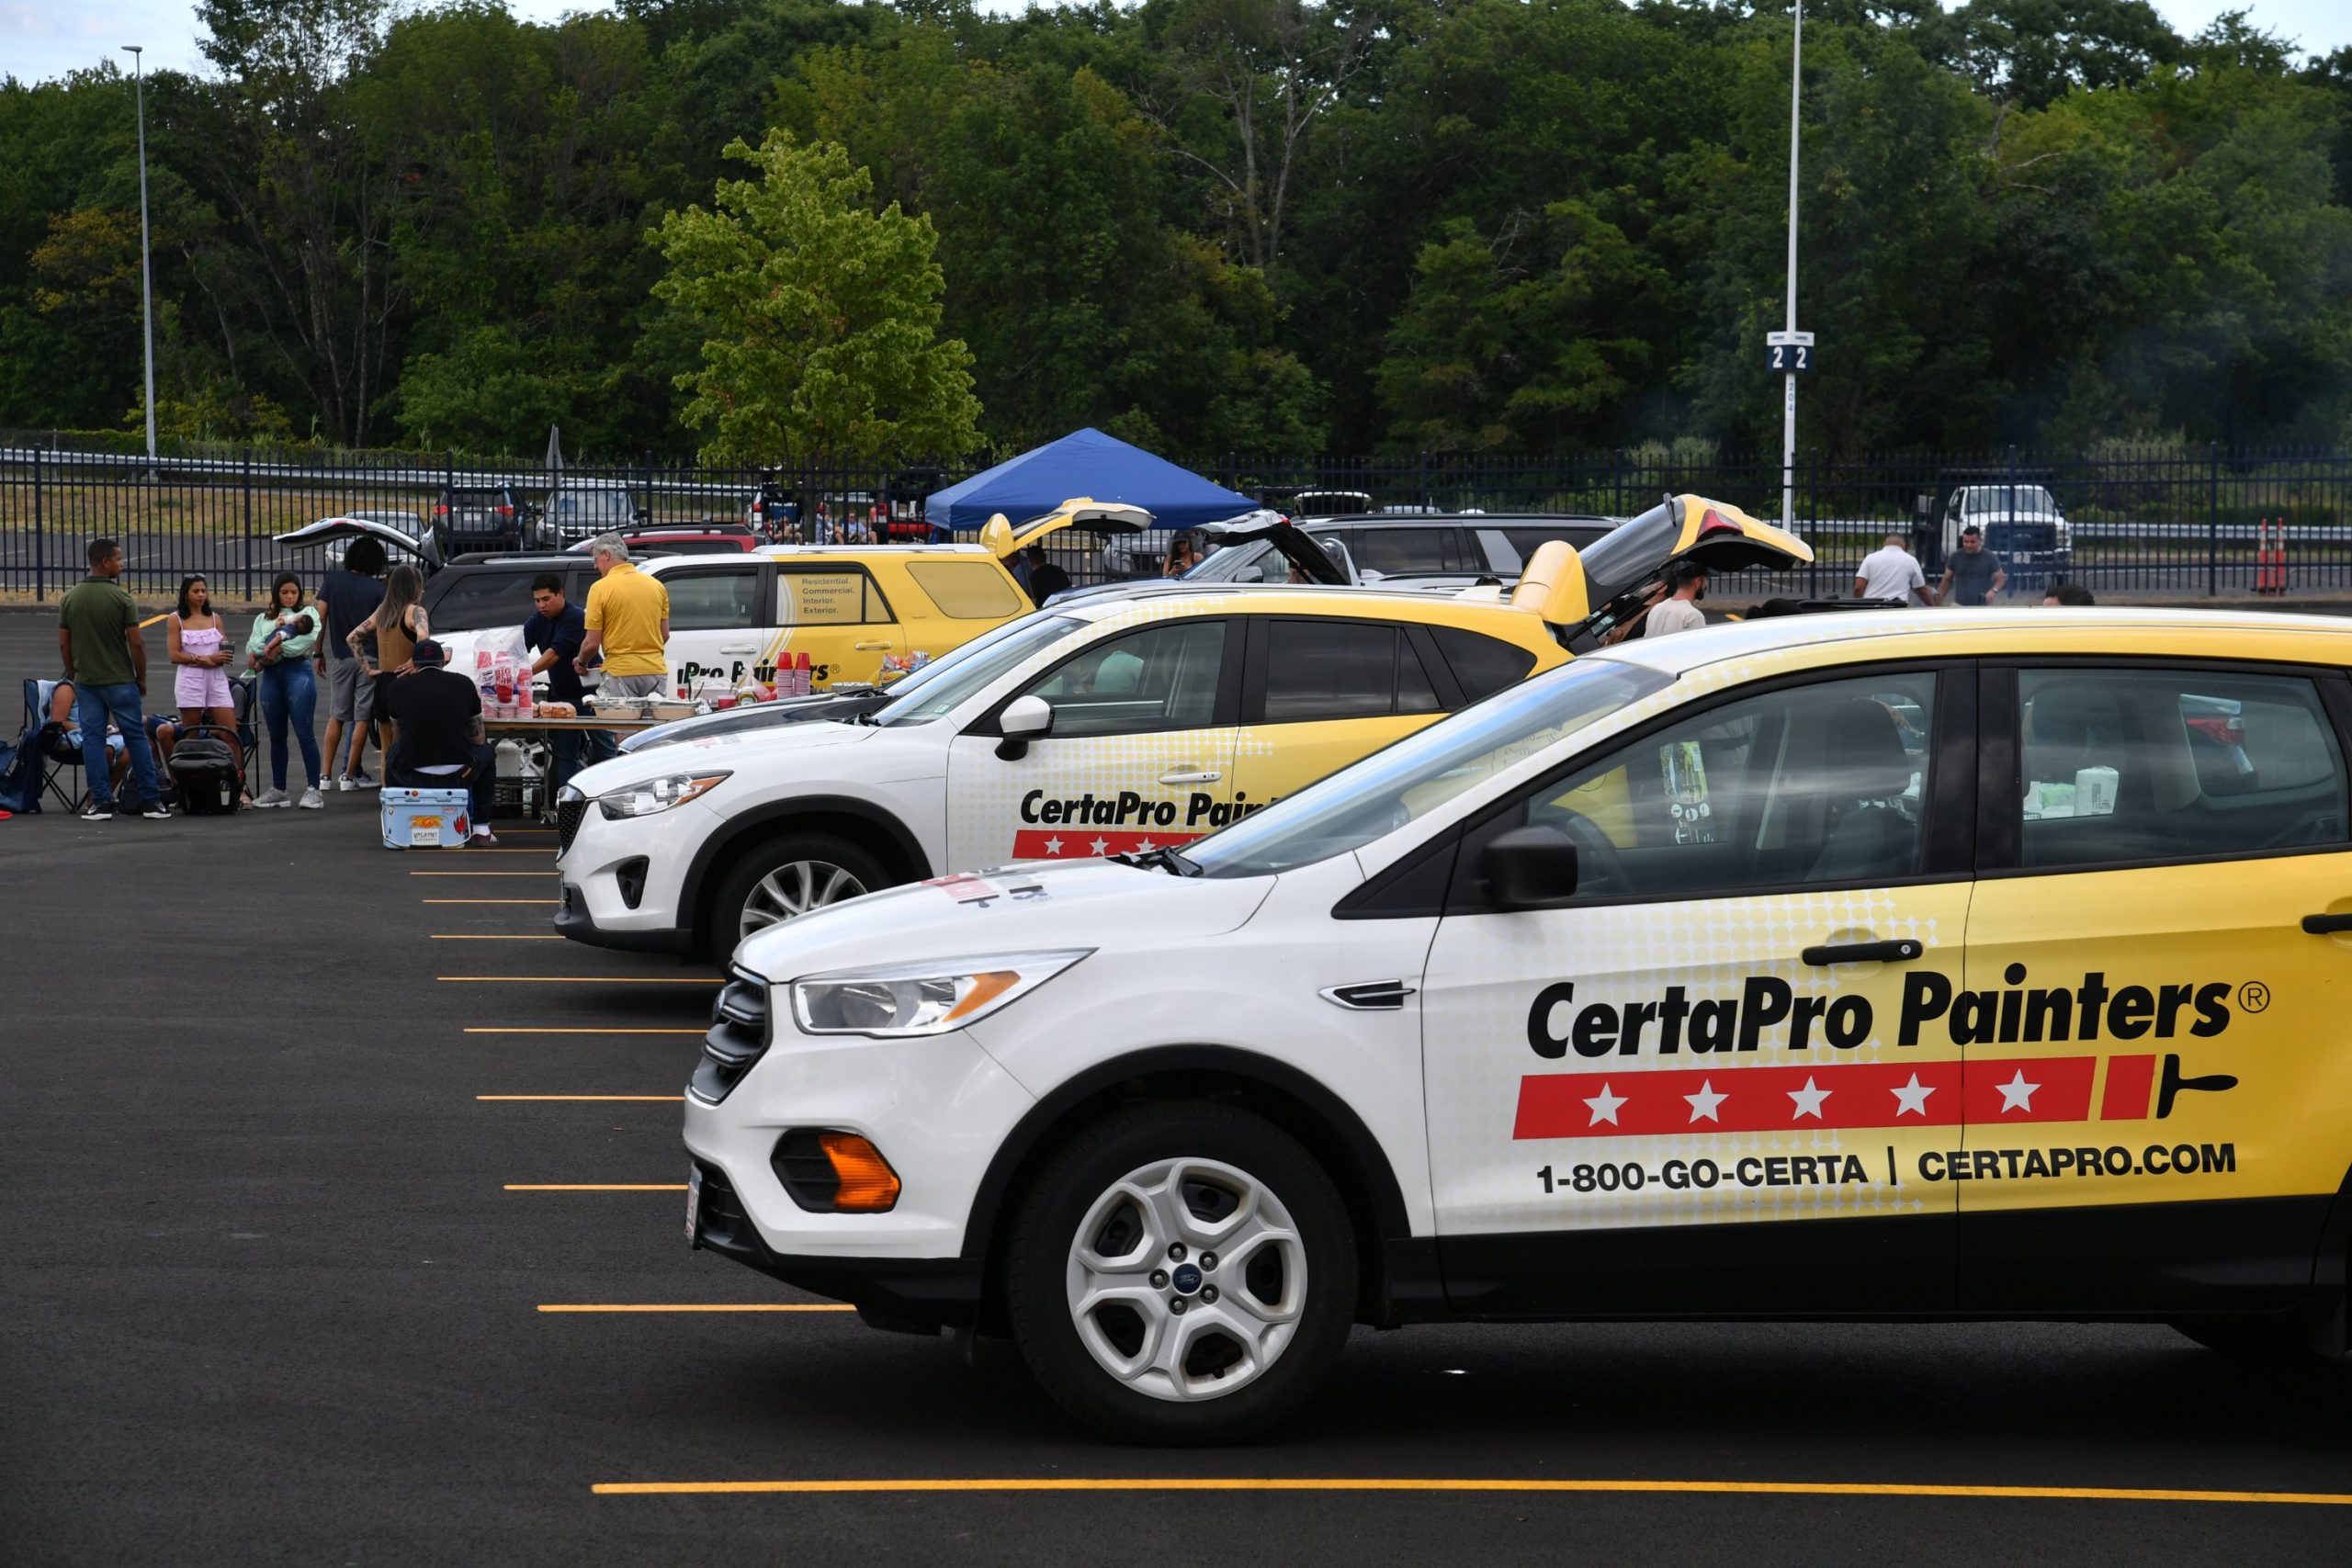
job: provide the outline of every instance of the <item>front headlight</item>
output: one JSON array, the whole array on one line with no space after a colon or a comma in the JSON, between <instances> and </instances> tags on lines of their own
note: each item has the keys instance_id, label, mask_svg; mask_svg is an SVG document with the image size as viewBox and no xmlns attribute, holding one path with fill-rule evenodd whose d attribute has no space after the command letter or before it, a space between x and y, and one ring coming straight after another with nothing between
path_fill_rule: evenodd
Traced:
<instances>
[{"instance_id":1,"label":"front headlight","mask_svg":"<svg viewBox=\"0 0 2352 1568\"><path fill-rule=\"evenodd\" d=\"M941 1034L960 1029L999 1010L1087 956L1092 950L1063 950L868 967L805 977L791 985L795 1015L803 1032L814 1034L862 1034L884 1039Z\"/></svg>"},{"instance_id":2,"label":"front headlight","mask_svg":"<svg viewBox=\"0 0 2352 1568\"><path fill-rule=\"evenodd\" d=\"M596 798L604 815L609 819L641 817L663 811L700 796L731 775L727 771L706 773L680 773L655 778L611 791Z\"/></svg>"}]
</instances>

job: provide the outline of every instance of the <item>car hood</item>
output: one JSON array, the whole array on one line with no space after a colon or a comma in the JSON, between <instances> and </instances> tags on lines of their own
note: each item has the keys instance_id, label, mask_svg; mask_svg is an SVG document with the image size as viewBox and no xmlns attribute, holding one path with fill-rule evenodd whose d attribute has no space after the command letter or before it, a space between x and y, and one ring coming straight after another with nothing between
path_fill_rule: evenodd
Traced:
<instances>
[{"instance_id":1,"label":"car hood","mask_svg":"<svg viewBox=\"0 0 2352 1568\"><path fill-rule=\"evenodd\" d=\"M734 965L775 983L831 970L932 959L951 960L1014 952L1096 948L1108 934L1148 927L1159 941L1201 941L1233 931L1251 918L1275 884L1272 877L1234 879L1186 877L1110 861L1021 863L972 874L954 874L849 900L806 915L748 938L735 952Z\"/></svg>"},{"instance_id":2,"label":"car hood","mask_svg":"<svg viewBox=\"0 0 2352 1568\"><path fill-rule=\"evenodd\" d=\"M772 756L868 742L885 732L873 727L820 720L779 728L698 737L645 753L628 753L582 770L571 782L590 796L672 773L735 771L763 762Z\"/></svg>"},{"instance_id":3,"label":"car hood","mask_svg":"<svg viewBox=\"0 0 2352 1568\"><path fill-rule=\"evenodd\" d=\"M740 706L665 723L626 738L619 743L622 754L630 755L712 737L752 734L827 718L851 718L863 712L872 712L889 700L888 693L876 689L846 688Z\"/></svg>"}]
</instances>

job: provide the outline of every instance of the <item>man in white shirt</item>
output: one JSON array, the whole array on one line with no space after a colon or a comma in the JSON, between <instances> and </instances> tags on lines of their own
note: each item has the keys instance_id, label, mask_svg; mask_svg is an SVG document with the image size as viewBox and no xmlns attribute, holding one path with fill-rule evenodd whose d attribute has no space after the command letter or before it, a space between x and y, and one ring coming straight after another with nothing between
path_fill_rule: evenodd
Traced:
<instances>
[{"instance_id":1,"label":"man in white shirt","mask_svg":"<svg viewBox=\"0 0 2352 1568\"><path fill-rule=\"evenodd\" d=\"M1706 569L1694 561L1679 562L1670 573L1671 592L1649 611L1643 626L1645 638L1701 628L1708 623L1694 601L1703 596L1707 581Z\"/></svg>"},{"instance_id":2,"label":"man in white shirt","mask_svg":"<svg viewBox=\"0 0 2352 1568\"><path fill-rule=\"evenodd\" d=\"M1859 599L1889 599L1901 601L1907 606L1915 593L1923 604L1934 605L1937 595L1926 586L1923 570L1909 552L1905 535L1889 534L1883 547L1864 557L1857 570L1853 596Z\"/></svg>"}]
</instances>

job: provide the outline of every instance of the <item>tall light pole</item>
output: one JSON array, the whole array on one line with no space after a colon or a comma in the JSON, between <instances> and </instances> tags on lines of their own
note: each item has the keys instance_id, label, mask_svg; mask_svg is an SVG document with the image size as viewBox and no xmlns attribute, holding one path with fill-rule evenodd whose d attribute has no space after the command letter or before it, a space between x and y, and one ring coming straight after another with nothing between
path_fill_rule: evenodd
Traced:
<instances>
[{"instance_id":1,"label":"tall light pole","mask_svg":"<svg viewBox=\"0 0 2352 1568\"><path fill-rule=\"evenodd\" d=\"M1792 490L1798 367L1809 357L1809 344L1798 344L1796 309L1802 28L1802 0L1795 0L1793 18L1788 197L1784 372L1784 417L1781 524L1784 530L1792 530Z\"/></svg>"},{"instance_id":2,"label":"tall light pole","mask_svg":"<svg viewBox=\"0 0 2352 1568\"><path fill-rule=\"evenodd\" d=\"M152 470L157 457L154 367L153 334L152 274L150 239L147 164L144 142L142 46L123 46L123 51L133 55L137 116L141 229L141 283L144 348L144 400L147 452Z\"/></svg>"}]
</instances>

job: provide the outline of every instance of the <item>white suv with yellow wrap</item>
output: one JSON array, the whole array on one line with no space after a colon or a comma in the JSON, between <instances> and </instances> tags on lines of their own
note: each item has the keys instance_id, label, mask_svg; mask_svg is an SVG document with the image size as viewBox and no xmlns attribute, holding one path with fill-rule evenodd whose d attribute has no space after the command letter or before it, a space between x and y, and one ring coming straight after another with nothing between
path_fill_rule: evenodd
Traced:
<instances>
[{"instance_id":1,"label":"white suv with yellow wrap","mask_svg":"<svg viewBox=\"0 0 2352 1568\"><path fill-rule=\"evenodd\" d=\"M1508 604L1339 587L1157 584L1073 601L1001 627L907 681L874 713L719 736L620 757L580 773L560 797L560 933L602 946L724 955L746 934L830 903L957 868L1162 851L1221 828L1486 695L1561 662L1641 609L1670 560L1694 555L1720 570L1809 560L1803 543L1722 504L1682 496L1615 530L1582 558L1566 543L1544 547ZM1291 540L1305 559L1329 566L1309 542Z\"/></svg>"}]
</instances>

